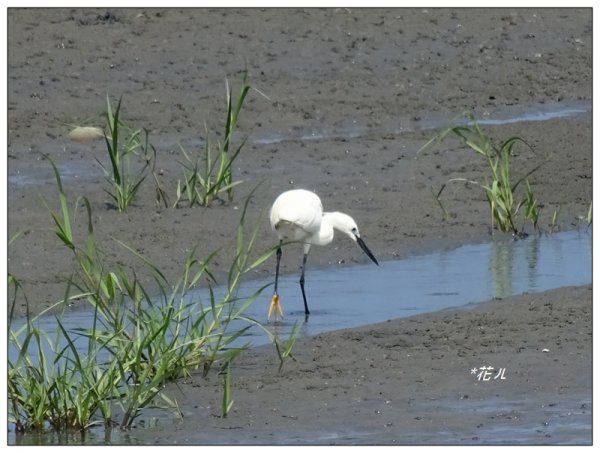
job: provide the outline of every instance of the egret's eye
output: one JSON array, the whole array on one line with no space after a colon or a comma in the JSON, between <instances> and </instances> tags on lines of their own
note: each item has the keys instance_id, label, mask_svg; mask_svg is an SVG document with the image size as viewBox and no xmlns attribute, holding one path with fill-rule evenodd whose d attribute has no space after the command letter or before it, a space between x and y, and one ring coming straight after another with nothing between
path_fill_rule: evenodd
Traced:
<instances>
[{"instance_id":1,"label":"egret's eye","mask_svg":"<svg viewBox=\"0 0 600 453\"><path fill-rule=\"evenodd\" d=\"M355 227L351 229L351 232L354 234L358 234L358 229Z\"/></svg>"}]
</instances>

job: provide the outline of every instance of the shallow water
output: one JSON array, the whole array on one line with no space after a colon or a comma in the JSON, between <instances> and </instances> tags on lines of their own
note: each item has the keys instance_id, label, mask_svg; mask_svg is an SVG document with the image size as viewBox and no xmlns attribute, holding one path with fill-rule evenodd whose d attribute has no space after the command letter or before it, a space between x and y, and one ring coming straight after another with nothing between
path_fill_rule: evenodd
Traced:
<instances>
[{"instance_id":1,"label":"shallow water","mask_svg":"<svg viewBox=\"0 0 600 453\"><path fill-rule=\"evenodd\" d=\"M307 267L305 288L311 314L301 330L303 335L314 335L322 332L381 322L386 320L441 310L518 294L539 292L564 286L588 284L592 282L592 232L569 231L546 236L531 236L525 239L514 240L505 236L489 243L462 246L454 249L413 256L401 260L381 262L379 267L369 263L350 267L313 270ZM285 335L295 323L304 321L304 311L297 275L288 275L280 279L279 290L285 318L273 328L281 335ZM265 320L270 297L268 288L263 296L249 308L248 315L261 321ZM267 340L262 333L255 330L249 338L254 346ZM268 281L260 281L246 286L248 294ZM290 246L288 253L295 253Z\"/></svg>"},{"instance_id":2,"label":"shallow water","mask_svg":"<svg viewBox=\"0 0 600 453\"><path fill-rule=\"evenodd\" d=\"M272 331L285 337L296 323L303 323L300 335L314 335L324 332L363 325L466 305L519 294L539 292L560 287L588 284L592 282L592 235L590 230L578 231L574 230L550 235L534 236L518 240L505 236L488 243L467 245L452 249L411 256L400 260L381 262L379 267L370 262L354 266L339 268L312 269L307 265L305 289L311 314L305 323L304 309L297 274L280 276L279 291L285 319L270 324ZM272 289L268 287L244 314L264 324ZM80 310L67 313L63 321L65 328L91 327L92 311ZM273 283L271 279L244 282L240 288L239 295L242 299L251 295L261 287ZM269 342L267 337L259 328L253 328L239 341L256 346ZM57 328L54 316L41 316L36 323L41 329L51 333ZM189 301L207 303L208 291L202 289L190 292ZM283 253L297 254L301 261L301 250L291 245ZM214 288L217 301L222 290ZM18 321L13 324L13 330L19 326Z\"/></svg>"},{"instance_id":3,"label":"shallow water","mask_svg":"<svg viewBox=\"0 0 600 453\"><path fill-rule=\"evenodd\" d=\"M280 278L279 289L286 319L276 324L270 324L271 329L284 338L296 323L303 323L300 335L313 335L323 332L381 322L386 320L457 307L528 292L539 292L564 286L589 284L592 280L592 235L590 230L563 232L545 236L531 236L525 239L514 240L506 236L488 243L461 246L455 249L411 256L401 260L381 262L379 268L371 263L342 268L306 269L306 288L311 314L306 323L297 275L287 275ZM67 330L91 325L92 311L75 311L67 314L62 322ZM270 286L250 307L246 314L260 321L265 321L271 290ZM240 342L255 346L267 343L268 337L257 328L252 328ZM250 295L270 280L246 282L240 289L240 295ZM39 327L50 333L57 329L55 317L45 316L39 319ZM82 443L103 443L107 441L105 436L92 432ZM119 439L112 438L112 442L135 444L135 438L114 433ZM192 300L205 300L206 291L197 291L191 295ZM297 253L300 260L301 251L290 246L285 253ZM577 425L577 432L584 432L586 427ZM8 442L15 443L14 437L11 431ZM9 354L14 360L16 352L9 349ZM55 442L62 443L55 435ZM43 442L53 442L45 438Z\"/></svg>"},{"instance_id":4,"label":"shallow water","mask_svg":"<svg viewBox=\"0 0 600 453\"><path fill-rule=\"evenodd\" d=\"M396 117L391 121L374 124L366 124L360 119L347 119L340 123L331 125L316 124L311 127L293 128L264 132L252 141L258 145L274 144L282 142L295 140L304 141L314 141L340 139L349 139L371 135L377 136L394 135L421 130L443 129L451 124L467 124L465 117L456 117L446 112L439 113L429 113L421 118L407 117ZM533 122L575 117L581 115L591 115L591 103L586 100L560 103L505 106L484 112L476 117L479 124L496 126L524 122Z\"/></svg>"}]
</instances>

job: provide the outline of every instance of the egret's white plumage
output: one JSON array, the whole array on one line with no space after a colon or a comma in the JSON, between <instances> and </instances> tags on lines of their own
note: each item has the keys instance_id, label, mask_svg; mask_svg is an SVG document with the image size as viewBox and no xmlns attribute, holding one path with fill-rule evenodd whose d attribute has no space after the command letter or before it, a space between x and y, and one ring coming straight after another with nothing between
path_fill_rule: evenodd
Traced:
<instances>
[{"instance_id":1,"label":"egret's white plumage","mask_svg":"<svg viewBox=\"0 0 600 453\"><path fill-rule=\"evenodd\" d=\"M300 241L312 243L316 234L317 237L320 230L323 217L323 210L321 201L317 195L312 192L305 190L299 189L284 192L278 196L271 209L270 216L271 227L281 240Z\"/></svg>"},{"instance_id":2,"label":"egret's white plumage","mask_svg":"<svg viewBox=\"0 0 600 453\"><path fill-rule=\"evenodd\" d=\"M334 229L344 233L358 244L367 255L377 264L379 264L360 236L359 231L355 221L349 215L339 212L324 212L320 198L313 192L301 189L297 189L284 192L277 197L271 209L270 216L270 223L273 230L277 235L281 243L285 241L298 241L303 243L304 251L300 282L305 308L305 315L309 314L304 288L304 272L307 258L311 245L326 245L332 242L334 235ZM278 315L282 315L277 289L281 251L281 245L277 251L277 263L274 293L268 315L269 319L273 309L277 320Z\"/></svg>"}]
</instances>

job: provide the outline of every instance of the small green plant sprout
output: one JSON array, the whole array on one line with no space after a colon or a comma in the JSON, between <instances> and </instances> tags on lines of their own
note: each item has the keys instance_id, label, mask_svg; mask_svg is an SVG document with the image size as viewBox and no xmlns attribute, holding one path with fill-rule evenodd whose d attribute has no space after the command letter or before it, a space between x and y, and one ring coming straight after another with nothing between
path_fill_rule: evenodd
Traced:
<instances>
[{"instance_id":1,"label":"small green plant sprout","mask_svg":"<svg viewBox=\"0 0 600 453\"><path fill-rule=\"evenodd\" d=\"M559 207L554 210L554 211L549 225L551 234L555 232L555 230L559 228L558 219L560 212L560 207Z\"/></svg>"},{"instance_id":2,"label":"small green plant sprout","mask_svg":"<svg viewBox=\"0 0 600 453\"><path fill-rule=\"evenodd\" d=\"M145 138L145 142L143 148L143 158L148 166L150 166L155 185L156 203L167 208L170 206L169 199L166 191L163 187L158 177L158 174L156 168L156 158L157 152L155 147L149 141L149 131L144 128Z\"/></svg>"},{"instance_id":3,"label":"small green plant sprout","mask_svg":"<svg viewBox=\"0 0 600 453\"><path fill-rule=\"evenodd\" d=\"M591 226L593 221L593 213L592 202L590 202L590 204L586 214L584 215L579 215L577 218L580 223L585 225L588 230Z\"/></svg>"},{"instance_id":4,"label":"small green plant sprout","mask_svg":"<svg viewBox=\"0 0 600 453\"><path fill-rule=\"evenodd\" d=\"M455 217L455 214L448 212L443 203L441 199L442 192L443 192L447 184L443 184L441 188L436 192L433 188L430 188L431 192L437 203L442 211L443 216L443 220L446 221L451 217Z\"/></svg>"},{"instance_id":5,"label":"small green plant sprout","mask_svg":"<svg viewBox=\"0 0 600 453\"><path fill-rule=\"evenodd\" d=\"M223 392L222 405L222 418L226 418L228 415L232 407L234 402L231 398L231 361L227 361L221 368L220 374L224 376Z\"/></svg>"},{"instance_id":6,"label":"small green plant sprout","mask_svg":"<svg viewBox=\"0 0 600 453\"><path fill-rule=\"evenodd\" d=\"M50 162L56 179L59 191L59 199L61 210L60 214L57 213L50 208L44 199L42 200L52 217L56 227L55 233L63 243L65 245L74 251L75 247L71 225L70 212L66 196L64 192L61 179L57 167L50 157L45 154L41 155Z\"/></svg>"},{"instance_id":7,"label":"small green plant sprout","mask_svg":"<svg viewBox=\"0 0 600 453\"><path fill-rule=\"evenodd\" d=\"M181 162L184 175L182 180L178 180L176 206L185 201L191 206L195 204L203 206L209 206L216 200L222 201L221 194L226 193L229 201L233 201L233 188L243 181L233 181L233 164L240 153L247 139L243 139L237 147L232 146L234 134L245 99L251 87L248 82L247 72L244 71L240 91L236 101L233 101L232 91L226 79L226 92L227 114L223 141L213 142L205 124L205 144L203 152L198 152L194 157L180 145L180 149L185 161Z\"/></svg>"},{"instance_id":8,"label":"small green plant sprout","mask_svg":"<svg viewBox=\"0 0 600 453\"><path fill-rule=\"evenodd\" d=\"M523 201L525 208L525 218L531 222L535 231L539 230L538 222L539 224L539 211L538 202L534 195L528 180L525 180L526 184L526 188L525 197Z\"/></svg>"},{"instance_id":9,"label":"small green plant sprout","mask_svg":"<svg viewBox=\"0 0 600 453\"><path fill-rule=\"evenodd\" d=\"M147 158L140 169L134 174L132 167L132 156L137 156L143 148L141 136L141 130L128 128L120 119L122 98L119 99L116 109L113 111L110 101L107 95L107 109L105 113L105 117L107 128L105 139L110 164L108 168L96 159L104 171L106 179L110 183L111 190L105 190L113 200L116 208L123 213L133 202L137 192L147 175L146 170L150 164Z\"/></svg>"},{"instance_id":10,"label":"small green plant sprout","mask_svg":"<svg viewBox=\"0 0 600 453\"><path fill-rule=\"evenodd\" d=\"M284 365L289 359L296 360L291 353L291 352L300 333L300 330L302 326L302 323L296 323L293 328L287 340L283 342L278 338L274 336L273 342L276 348L280 363L279 362L278 372L282 372L281 371Z\"/></svg>"},{"instance_id":11,"label":"small green plant sprout","mask_svg":"<svg viewBox=\"0 0 600 453\"><path fill-rule=\"evenodd\" d=\"M511 171L510 159L513 154L513 149L516 144L523 144L533 152L533 148L524 140L519 137L512 137L502 142L499 146L495 146L489 136L484 133L472 114L466 114L467 125L453 126L447 128L438 133L419 149L418 154L436 143L440 143L450 135L457 139L463 144L486 160L489 171L484 182L474 181L459 177L448 180L437 194L436 199L441 206L440 197L447 183L458 181L476 185L482 188L486 196L490 209L492 220L492 227L496 227L502 232L511 232L516 236L527 235L517 228L517 219L522 207L525 207L525 219L530 220L537 231L539 214L537 203L527 178L538 169L543 163L538 164L516 179ZM516 191L524 182L526 186L525 193L519 198ZM447 212L442 206L446 217Z\"/></svg>"}]
</instances>

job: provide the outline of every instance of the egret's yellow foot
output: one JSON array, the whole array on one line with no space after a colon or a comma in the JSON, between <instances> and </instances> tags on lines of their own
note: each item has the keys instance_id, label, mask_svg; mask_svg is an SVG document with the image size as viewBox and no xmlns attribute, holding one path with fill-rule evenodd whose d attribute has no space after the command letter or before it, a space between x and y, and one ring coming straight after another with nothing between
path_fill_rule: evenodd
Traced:
<instances>
[{"instance_id":1,"label":"egret's yellow foot","mask_svg":"<svg viewBox=\"0 0 600 453\"><path fill-rule=\"evenodd\" d=\"M271 317L271 316L273 312L275 316L275 320L276 322L279 318L279 317L283 318L283 314L282 307L279 301L279 297L277 294L273 294L271 302L268 310L267 319L269 321Z\"/></svg>"}]
</instances>

